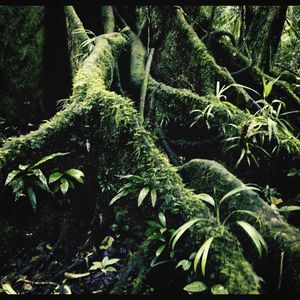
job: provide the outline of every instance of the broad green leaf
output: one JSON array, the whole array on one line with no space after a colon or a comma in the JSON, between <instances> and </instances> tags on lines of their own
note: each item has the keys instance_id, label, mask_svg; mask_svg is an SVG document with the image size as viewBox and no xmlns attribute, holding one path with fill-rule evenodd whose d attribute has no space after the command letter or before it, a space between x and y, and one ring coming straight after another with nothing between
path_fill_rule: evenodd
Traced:
<instances>
[{"instance_id":1,"label":"broad green leaf","mask_svg":"<svg viewBox=\"0 0 300 300\"><path fill-rule=\"evenodd\" d=\"M77 169L70 169L65 172L67 174L73 178L80 183L84 183L83 176L84 178L84 173L81 171Z\"/></svg>"},{"instance_id":2,"label":"broad green leaf","mask_svg":"<svg viewBox=\"0 0 300 300\"><path fill-rule=\"evenodd\" d=\"M47 180L45 176L44 175L41 170L40 171L39 176L38 174L39 179L44 187L45 187L44 189L49 192L51 192L48 186Z\"/></svg>"},{"instance_id":3,"label":"broad green leaf","mask_svg":"<svg viewBox=\"0 0 300 300\"><path fill-rule=\"evenodd\" d=\"M186 259L182 260L176 265L176 269L177 268L181 266L184 271L186 271L190 268L191 264L191 261Z\"/></svg>"},{"instance_id":4,"label":"broad green leaf","mask_svg":"<svg viewBox=\"0 0 300 300\"><path fill-rule=\"evenodd\" d=\"M283 207L279 208L279 211L284 212L295 211L300 210L300 206L294 206L290 205L292 206L281 206Z\"/></svg>"},{"instance_id":5,"label":"broad green leaf","mask_svg":"<svg viewBox=\"0 0 300 300\"><path fill-rule=\"evenodd\" d=\"M63 285L63 294L67 295L71 295L72 294L71 289L68 285L64 284Z\"/></svg>"},{"instance_id":6,"label":"broad green leaf","mask_svg":"<svg viewBox=\"0 0 300 300\"><path fill-rule=\"evenodd\" d=\"M34 191L32 187L28 187L27 190L31 204L34 211L36 211L36 196Z\"/></svg>"},{"instance_id":7,"label":"broad green leaf","mask_svg":"<svg viewBox=\"0 0 300 300\"><path fill-rule=\"evenodd\" d=\"M139 194L138 199L138 207L140 206L145 198L149 192L150 188L149 190L149 187L143 187Z\"/></svg>"},{"instance_id":8,"label":"broad green leaf","mask_svg":"<svg viewBox=\"0 0 300 300\"><path fill-rule=\"evenodd\" d=\"M54 182L60 179L63 175L63 173L59 172L55 172L51 174L49 178L49 184Z\"/></svg>"},{"instance_id":9,"label":"broad green leaf","mask_svg":"<svg viewBox=\"0 0 300 300\"><path fill-rule=\"evenodd\" d=\"M109 266L106 268L106 272L116 272L117 271L114 267L110 266Z\"/></svg>"},{"instance_id":10,"label":"broad green leaf","mask_svg":"<svg viewBox=\"0 0 300 300\"><path fill-rule=\"evenodd\" d=\"M115 264L115 263L119 261L121 259L116 258L108 259L107 255L106 258L105 256L102 262L103 266L104 267Z\"/></svg>"},{"instance_id":11,"label":"broad green leaf","mask_svg":"<svg viewBox=\"0 0 300 300\"><path fill-rule=\"evenodd\" d=\"M96 261L94 262L93 262L92 266L88 269L90 270L94 270L101 269L103 266L101 262L97 261Z\"/></svg>"},{"instance_id":12,"label":"broad green leaf","mask_svg":"<svg viewBox=\"0 0 300 300\"><path fill-rule=\"evenodd\" d=\"M13 189L13 193L16 193L23 190L24 186L24 178L22 177L18 177L13 180L15 181L12 181L10 185L11 185Z\"/></svg>"},{"instance_id":13,"label":"broad green leaf","mask_svg":"<svg viewBox=\"0 0 300 300\"><path fill-rule=\"evenodd\" d=\"M152 234L146 239L151 240L159 240L163 242L166 242L166 240L164 236L161 234L156 232Z\"/></svg>"},{"instance_id":14,"label":"broad green leaf","mask_svg":"<svg viewBox=\"0 0 300 300\"><path fill-rule=\"evenodd\" d=\"M166 227L166 219L165 215L161 212L159 212L158 216L161 224L165 227Z\"/></svg>"},{"instance_id":15,"label":"broad green leaf","mask_svg":"<svg viewBox=\"0 0 300 300\"><path fill-rule=\"evenodd\" d=\"M114 241L114 238L111 236L106 236L102 241L100 246L99 247L100 250L105 250L111 247Z\"/></svg>"},{"instance_id":16,"label":"broad green leaf","mask_svg":"<svg viewBox=\"0 0 300 300\"><path fill-rule=\"evenodd\" d=\"M214 208L215 206L215 202L213 198L209 195L204 193L201 193L197 195L198 198L213 206Z\"/></svg>"},{"instance_id":17,"label":"broad green leaf","mask_svg":"<svg viewBox=\"0 0 300 300\"><path fill-rule=\"evenodd\" d=\"M232 196L243 191L250 190L256 191L260 191L260 189L252 186L241 185L243 186L240 186L232 190L224 195L220 201L220 204L227 199Z\"/></svg>"},{"instance_id":18,"label":"broad green leaf","mask_svg":"<svg viewBox=\"0 0 300 300\"><path fill-rule=\"evenodd\" d=\"M162 234L168 229L164 227L160 229L160 233Z\"/></svg>"},{"instance_id":19,"label":"broad green leaf","mask_svg":"<svg viewBox=\"0 0 300 300\"><path fill-rule=\"evenodd\" d=\"M170 244L172 241L172 248L173 250L175 246L180 237L184 234L184 232L196 223L200 221L203 218L195 218L185 223L178 228L172 235L170 239Z\"/></svg>"},{"instance_id":20,"label":"broad green leaf","mask_svg":"<svg viewBox=\"0 0 300 300\"><path fill-rule=\"evenodd\" d=\"M162 228L164 227L160 224L154 221L150 220L146 222L148 223L147 224L152 227L155 228Z\"/></svg>"},{"instance_id":21,"label":"broad green leaf","mask_svg":"<svg viewBox=\"0 0 300 300\"><path fill-rule=\"evenodd\" d=\"M199 261L201 258L201 268L203 276L205 276L205 271L207 259L208 254L210 246L214 238L215 237L211 237L203 243L201 247L199 249L194 260L194 272L196 272Z\"/></svg>"},{"instance_id":22,"label":"broad green leaf","mask_svg":"<svg viewBox=\"0 0 300 300\"><path fill-rule=\"evenodd\" d=\"M5 183L5 185L9 184L20 172L20 170L14 170L10 172L7 177Z\"/></svg>"},{"instance_id":23,"label":"broad green leaf","mask_svg":"<svg viewBox=\"0 0 300 300\"><path fill-rule=\"evenodd\" d=\"M65 195L68 190L69 186L68 180L64 178L61 178L60 184L60 188L61 192Z\"/></svg>"},{"instance_id":24,"label":"broad green leaf","mask_svg":"<svg viewBox=\"0 0 300 300\"><path fill-rule=\"evenodd\" d=\"M53 192L49 189L48 185L46 186L39 180L35 179L34 181L33 179L33 184L46 191L50 193L51 193Z\"/></svg>"},{"instance_id":25,"label":"broad green leaf","mask_svg":"<svg viewBox=\"0 0 300 300\"><path fill-rule=\"evenodd\" d=\"M111 205L117 201L119 199L124 196L128 194L128 192L127 192L123 190L123 191L120 192L115 196L113 198L110 202L109 205Z\"/></svg>"},{"instance_id":26,"label":"broad green leaf","mask_svg":"<svg viewBox=\"0 0 300 300\"><path fill-rule=\"evenodd\" d=\"M267 245L265 241L261 235L253 226L246 222L242 221L237 221L236 223L240 226L241 226L251 239L255 245L258 251L260 258L262 253L262 247L260 246L263 246L267 252Z\"/></svg>"},{"instance_id":27,"label":"broad green leaf","mask_svg":"<svg viewBox=\"0 0 300 300\"><path fill-rule=\"evenodd\" d=\"M212 287L211 288L211 293L216 295L229 294L227 289L222 285L221 284L217 284Z\"/></svg>"},{"instance_id":28,"label":"broad green leaf","mask_svg":"<svg viewBox=\"0 0 300 300\"><path fill-rule=\"evenodd\" d=\"M10 283L6 282L7 283L2 283L2 288L6 294L12 295L16 295L17 294L15 290L12 288Z\"/></svg>"},{"instance_id":29,"label":"broad green leaf","mask_svg":"<svg viewBox=\"0 0 300 300\"><path fill-rule=\"evenodd\" d=\"M57 152L59 153L55 153L44 157L31 167L32 168L34 168L42 164L47 161L59 156L63 156L68 154L71 152L63 153Z\"/></svg>"},{"instance_id":30,"label":"broad green leaf","mask_svg":"<svg viewBox=\"0 0 300 300\"><path fill-rule=\"evenodd\" d=\"M163 252L166 247L166 245L161 245L161 246L157 248L156 253L155 252L156 257L160 256L162 252Z\"/></svg>"},{"instance_id":31,"label":"broad green leaf","mask_svg":"<svg viewBox=\"0 0 300 300\"><path fill-rule=\"evenodd\" d=\"M23 171L26 170L29 166L30 165L25 165L19 164L18 168Z\"/></svg>"},{"instance_id":32,"label":"broad green leaf","mask_svg":"<svg viewBox=\"0 0 300 300\"><path fill-rule=\"evenodd\" d=\"M157 198L157 193L156 189L152 189L150 193L152 206L155 207L156 202Z\"/></svg>"},{"instance_id":33,"label":"broad green leaf","mask_svg":"<svg viewBox=\"0 0 300 300\"><path fill-rule=\"evenodd\" d=\"M185 286L184 289L186 291L189 293L195 293L202 292L208 289L207 288L207 287L203 282L199 281L195 281Z\"/></svg>"}]
</instances>

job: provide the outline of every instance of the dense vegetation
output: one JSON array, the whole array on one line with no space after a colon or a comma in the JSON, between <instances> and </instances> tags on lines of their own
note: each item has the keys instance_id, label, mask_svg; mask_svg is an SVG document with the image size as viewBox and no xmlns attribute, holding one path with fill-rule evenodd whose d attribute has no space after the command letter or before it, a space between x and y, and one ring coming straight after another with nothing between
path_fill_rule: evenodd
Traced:
<instances>
[{"instance_id":1,"label":"dense vegetation","mask_svg":"<svg viewBox=\"0 0 300 300\"><path fill-rule=\"evenodd\" d=\"M0 107L0 281L0 294L201 294L262 294L300 290L300 233L299 228L300 124L300 61L298 56L300 49L300 6L102 6L96 5L78 6L0 6Z\"/></svg>"}]
</instances>

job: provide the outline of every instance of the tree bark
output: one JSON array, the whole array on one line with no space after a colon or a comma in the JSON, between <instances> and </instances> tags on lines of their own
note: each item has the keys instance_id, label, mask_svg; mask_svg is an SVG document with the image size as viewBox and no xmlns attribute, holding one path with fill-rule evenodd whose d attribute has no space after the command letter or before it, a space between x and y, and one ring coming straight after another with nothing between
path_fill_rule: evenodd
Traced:
<instances>
[{"instance_id":1,"label":"tree bark","mask_svg":"<svg viewBox=\"0 0 300 300\"><path fill-rule=\"evenodd\" d=\"M274 57L279 45L287 10L287 6L246 6L246 25L245 32L246 30L245 43L249 50L252 57L256 62L257 66L267 73L272 69L274 62Z\"/></svg>"}]
</instances>

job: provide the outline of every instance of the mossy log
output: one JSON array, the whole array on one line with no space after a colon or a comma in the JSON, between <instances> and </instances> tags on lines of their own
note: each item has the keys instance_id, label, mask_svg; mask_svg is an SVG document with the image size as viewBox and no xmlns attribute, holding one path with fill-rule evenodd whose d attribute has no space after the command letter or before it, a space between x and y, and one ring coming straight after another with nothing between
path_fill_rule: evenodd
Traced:
<instances>
[{"instance_id":1,"label":"mossy log","mask_svg":"<svg viewBox=\"0 0 300 300\"><path fill-rule=\"evenodd\" d=\"M137 127L138 115L131 101L105 89L109 85L111 71L114 67L112 53L116 53L125 42L121 34L112 33L98 37L96 45L92 53L84 62L75 79L73 93L69 103L66 107L36 131L20 137L11 139L0 151L1 172L0 181L2 185L8 172L20 163L28 162L28 157L40 157L51 152L70 152L70 156L64 160L63 164L67 166L74 166L83 170L86 175L87 184L96 178L102 188L101 206L107 208L108 203L121 184L120 179L115 179L117 174L136 174L153 181L157 188L159 200L157 206L153 209L149 203L145 203L141 208L136 209L136 195L130 195L111 208L116 212L121 212L132 232L131 238L138 244L147 238L145 219L155 217L160 209L164 212L172 225L183 223L194 217L204 217L205 219L191 230L191 234L187 241L181 246L182 253L189 255L191 250L196 250L207 235L221 235L216 230L214 224L215 220L205 205L189 190L185 188L180 178L168 162L165 156L159 153L148 134L142 127ZM250 264L244 259L241 247L234 236L226 230L224 234L218 238L212 247L209 259L209 271L208 281L222 283L230 293L259 293L259 285L258 280ZM129 293L145 293L147 273L136 278L127 279L126 285L133 281L132 290L128 286L124 292ZM143 265L148 265L151 258L154 254L152 245L145 254ZM91 141L90 152L86 150L85 143L87 139ZM93 160L93 166L88 164ZM108 212L107 219L112 214Z\"/></svg>"},{"instance_id":2,"label":"mossy log","mask_svg":"<svg viewBox=\"0 0 300 300\"><path fill-rule=\"evenodd\" d=\"M290 169L299 167L300 159L300 141L290 132L278 129L277 136L279 141L285 141L279 145L274 135L270 141L266 138L263 146L270 154L275 146L278 145L278 150L269 156L259 149L255 149L254 152L259 164L257 167L253 161L250 167L247 165L246 158L239 166L235 166L239 158L243 146L227 152L223 150L232 143L225 143L225 138L232 138L236 136L243 136L243 130L247 131L248 126L247 121L254 117L251 114L244 112L236 107L234 109L226 106L223 102L212 96L201 97L194 93L186 89L178 89L167 86L152 79L149 85L149 91L147 103L151 103L151 98L155 98L157 108L152 119L152 125L159 124L163 122L162 126L166 132L167 138L177 154L184 157L188 160L192 158L203 157L223 162L227 168L241 176L248 181L255 182L259 182L263 185L270 184L278 187L280 190L288 192L295 183L295 179L286 176ZM213 105L210 117L205 116L201 118L191 127L195 119L209 105ZM237 125L238 129L232 126L231 124ZM196 113L190 113L195 110L199 111Z\"/></svg>"},{"instance_id":3,"label":"mossy log","mask_svg":"<svg viewBox=\"0 0 300 300\"><path fill-rule=\"evenodd\" d=\"M171 143L178 155L183 156L188 160L197 157L204 157L221 161L230 169L235 171L245 179L254 182L259 182L263 185L269 184L277 186L281 189L289 190L295 180L286 176L290 169L300 164L300 141L290 132L279 128L271 140L266 139L263 146L270 154L277 145L277 151L269 156L258 148L253 151L259 165L253 165L245 171L245 162L241 163L236 171L235 166L240 156L243 144L237 149L230 152L225 152L225 139L245 135L251 128L251 123L246 123L255 119L249 112L245 112L234 106L229 107L215 96L211 95L203 97L186 89L175 88L158 82L150 76L146 103L147 113L151 115L150 120L151 127L159 135L160 130L166 130L165 137ZM132 40L131 51L130 78L136 89L141 86L145 73L146 50L139 38L131 32ZM206 109L210 105L212 105L211 116L200 118L198 122L191 128L196 116ZM193 110L198 110L197 114L192 114ZM272 174L277 176L269 176ZM232 124L238 127L233 127Z\"/></svg>"},{"instance_id":4,"label":"mossy log","mask_svg":"<svg viewBox=\"0 0 300 300\"><path fill-rule=\"evenodd\" d=\"M263 225L261 232L268 244L270 250L266 259L262 260L260 268L263 278L273 283L273 289L275 290L279 278L274 278L280 265L280 254L284 251L284 275L282 279L282 289L298 289L300 285L300 276L297 270L300 257L300 231L296 228L286 223L281 215L270 206L253 191L242 191L239 196L234 196L222 210L222 214L223 218L227 216L233 211L238 209L254 211L259 214ZM231 190L242 185L242 182L220 164L214 161L199 159L195 159L190 161L182 166L178 167L179 173L188 187L193 189L197 193L207 193L211 195L216 199L220 199L225 194ZM254 255L249 252L248 255Z\"/></svg>"},{"instance_id":5,"label":"mossy log","mask_svg":"<svg viewBox=\"0 0 300 300\"><path fill-rule=\"evenodd\" d=\"M231 73L238 72L236 75L232 75L237 82L244 85L252 88L262 95L263 93L263 87L262 76L268 82L275 79L264 72L256 66L248 67L251 66L251 61L230 44L223 41L212 40L207 49L209 50L212 55L216 58L216 62L221 66L226 68ZM274 99L278 99L284 102L286 106L281 112L287 112L299 110L300 104L300 100L299 95L296 94L293 86L279 78L274 84L268 101L270 102ZM298 114L290 114L287 119L295 126L295 134L299 134L300 124ZM250 91L251 96L255 99L260 98ZM242 70L245 70L241 72L236 71Z\"/></svg>"}]
</instances>

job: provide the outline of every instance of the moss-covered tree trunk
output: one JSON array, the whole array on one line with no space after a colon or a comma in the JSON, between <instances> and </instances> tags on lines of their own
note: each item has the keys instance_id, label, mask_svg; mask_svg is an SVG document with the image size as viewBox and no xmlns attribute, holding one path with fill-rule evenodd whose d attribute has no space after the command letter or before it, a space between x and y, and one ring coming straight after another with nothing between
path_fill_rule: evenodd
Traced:
<instances>
[{"instance_id":1,"label":"moss-covered tree trunk","mask_svg":"<svg viewBox=\"0 0 300 300\"><path fill-rule=\"evenodd\" d=\"M73 83L72 96L64 102L63 109L36 130L24 135L10 139L0 150L0 183L2 187L8 173L20 164L31 163L48 154L58 152L70 152L67 156L60 158L60 168L78 168L85 173L85 186L71 194L67 220L74 247L80 243L80 236L85 236L94 213L94 206L100 207L101 219L100 233L105 235L105 229L114 222L121 222L130 228L123 238L124 243L131 246L134 251L127 264L121 271L111 294L142 294L163 292L156 278L163 275L168 292L181 292L183 287L194 279L203 281L210 287L219 283L231 294L258 293L278 288L277 281L263 270L268 266L274 266L277 271L278 257L284 251L286 267L281 287L300 289L299 265L300 245L300 231L289 224L255 192L242 193L231 200L221 213L222 220L235 210L249 210L257 214L262 220L262 235L269 245L269 251L261 260L254 258L256 249L249 243L246 251L242 246L248 243L243 233L219 225L214 212L195 193L208 193L216 198L243 183L214 161L198 160L179 167L179 172L169 161L181 164L183 160L197 157L197 151L201 149L199 156L206 159L209 152L213 152L213 159L220 160L234 171L233 164L222 152L222 140L243 132L250 113L238 109L234 104L242 108L249 107L249 94L239 86L233 86L227 95L232 104L229 110L214 94L217 81L227 84L235 84L235 79L228 72L218 65L218 59L214 59L189 22L182 8L137 7L129 19L130 27L122 33L112 32L117 28L128 26L126 16L111 7L102 7L104 35L96 36L89 49L82 47L87 38L82 24L73 7L67 6L65 10ZM59 224L63 214L48 196L38 202L36 215L31 214L29 200L15 203L9 189L5 188L1 194L6 200L1 202L1 260L8 256L7 249L16 250L15 239L26 240L26 231L31 230L36 237L42 235L50 239L49 224ZM170 262L163 268L150 266L158 245L156 240L149 240L149 227L145 221L156 219L159 212L164 212L169 228L175 228L192 219L199 218L199 222L182 237ZM199 250L200 245L210 237L214 237L208 256L206 276L201 276L200 272L191 277L176 270L175 266L182 259ZM278 166L282 166L289 158L299 164L299 142L290 131L279 130L277 137L289 140L278 148ZM204 111L209 104L213 104L213 120L201 119L191 132L190 110ZM142 180L138 183L131 183L130 191L111 206L110 201L128 181L118 175L138 175ZM156 191L156 204L152 203L149 195L139 207L136 200L144 187ZM145 95L144 122L138 112L140 95ZM185 140L190 137L190 144L183 143L184 152L171 139L180 140L180 131ZM47 175L58 168L54 161L47 163L45 171ZM259 162L262 167L270 163L270 156L261 155ZM20 222L20 206L27 209L26 222ZM249 167L249 179L256 179L254 167ZM259 275L267 281L267 287L260 282ZM270 139L266 146L272 148L275 141ZM124 89L125 96L120 94L120 82ZM202 136L210 136L204 144ZM246 218L254 226L259 229L256 223ZM230 123L234 123L236 130L231 129ZM172 251L167 244L166 253ZM154 54L154 62L148 59Z\"/></svg>"},{"instance_id":2,"label":"moss-covered tree trunk","mask_svg":"<svg viewBox=\"0 0 300 300\"><path fill-rule=\"evenodd\" d=\"M287 10L287 6L246 6L245 17L245 42L248 49L243 52L245 53L249 53L258 66L264 70L267 74L271 70L274 62L274 57L277 51L279 44Z\"/></svg>"}]
</instances>

